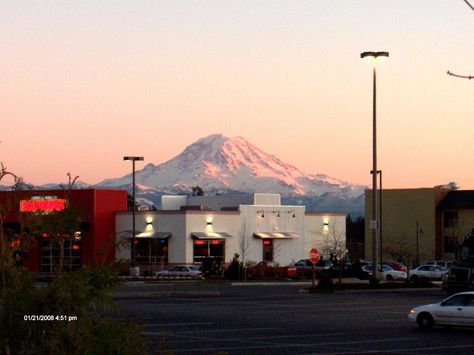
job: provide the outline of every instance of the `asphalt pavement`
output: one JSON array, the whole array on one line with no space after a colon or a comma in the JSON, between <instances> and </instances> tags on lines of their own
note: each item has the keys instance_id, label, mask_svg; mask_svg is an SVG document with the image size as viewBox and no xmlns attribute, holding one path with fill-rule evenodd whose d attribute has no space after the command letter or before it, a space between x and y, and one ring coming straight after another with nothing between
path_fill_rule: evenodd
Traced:
<instances>
[{"instance_id":1,"label":"asphalt pavement","mask_svg":"<svg viewBox=\"0 0 474 355\"><path fill-rule=\"evenodd\" d=\"M152 354L159 349L169 348L175 354L366 354L370 353L399 354L474 354L474 331L470 329L435 329L430 332L420 332L407 318L408 310L415 305L437 302L447 295L438 287L403 289L348 289L331 292L307 292L311 282L250 283L170 282L162 283L132 282L124 285L114 296L128 314L143 323L148 348Z\"/></svg>"}]
</instances>

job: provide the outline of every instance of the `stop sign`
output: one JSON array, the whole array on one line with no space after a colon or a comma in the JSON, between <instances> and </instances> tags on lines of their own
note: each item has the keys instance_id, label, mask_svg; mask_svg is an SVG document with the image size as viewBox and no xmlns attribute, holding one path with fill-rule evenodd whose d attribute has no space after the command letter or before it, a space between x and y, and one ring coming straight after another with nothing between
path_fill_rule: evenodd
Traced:
<instances>
[{"instance_id":1,"label":"stop sign","mask_svg":"<svg viewBox=\"0 0 474 355\"><path fill-rule=\"evenodd\" d=\"M312 248L310 251L309 256L310 256L310 260L313 264L317 263L320 258L319 252L316 248Z\"/></svg>"}]
</instances>

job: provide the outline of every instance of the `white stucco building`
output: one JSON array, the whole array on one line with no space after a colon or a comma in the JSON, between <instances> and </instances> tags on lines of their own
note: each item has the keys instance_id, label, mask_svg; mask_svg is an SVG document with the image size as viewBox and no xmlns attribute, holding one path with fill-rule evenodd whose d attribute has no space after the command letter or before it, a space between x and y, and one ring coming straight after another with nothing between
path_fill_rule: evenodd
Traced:
<instances>
[{"instance_id":1,"label":"white stucco building","mask_svg":"<svg viewBox=\"0 0 474 355\"><path fill-rule=\"evenodd\" d=\"M256 194L245 195L195 196L162 196L162 209L157 211L136 211L136 261L142 264L156 264L199 263L204 257L218 257L229 263L236 252L244 262L274 261L283 265L308 257L309 250L315 247L323 251L331 233L336 233L345 239L345 213L307 213L304 206L282 205L280 195L276 194ZM116 217L117 239L131 239L132 212L117 212ZM130 260L129 244L116 249L116 259Z\"/></svg>"}]
</instances>

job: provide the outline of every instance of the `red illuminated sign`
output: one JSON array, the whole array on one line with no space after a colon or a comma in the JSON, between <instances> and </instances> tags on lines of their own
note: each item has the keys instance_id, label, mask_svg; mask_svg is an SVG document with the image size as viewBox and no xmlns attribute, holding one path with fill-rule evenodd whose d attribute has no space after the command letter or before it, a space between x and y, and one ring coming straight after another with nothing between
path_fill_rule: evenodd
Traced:
<instances>
[{"instance_id":1,"label":"red illuminated sign","mask_svg":"<svg viewBox=\"0 0 474 355\"><path fill-rule=\"evenodd\" d=\"M10 245L12 248L16 248L20 246L21 244L21 240L15 240L11 242L10 241Z\"/></svg>"},{"instance_id":2,"label":"red illuminated sign","mask_svg":"<svg viewBox=\"0 0 474 355\"><path fill-rule=\"evenodd\" d=\"M204 243L204 241L200 240L195 241L195 244L198 245L203 245Z\"/></svg>"},{"instance_id":3,"label":"red illuminated sign","mask_svg":"<svg viewBox=\"0 0 474 355\"><path fill-rule=\"evenodd\" d=\"M29 200L20 200L20 212L45 212L60 211L65 209L66 199L33 199Z\"/></svg>"}]
</instances>

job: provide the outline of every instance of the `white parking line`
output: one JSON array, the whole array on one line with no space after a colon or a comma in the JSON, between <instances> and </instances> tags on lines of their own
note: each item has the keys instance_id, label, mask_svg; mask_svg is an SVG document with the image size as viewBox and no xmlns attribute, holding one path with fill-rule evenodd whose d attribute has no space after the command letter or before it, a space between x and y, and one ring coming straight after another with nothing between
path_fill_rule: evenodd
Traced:
<instances>
[{"instance_id":1,"label":"white parking line","mask_svg":"<svg viewBox=\"0 0 474 355\"><path fill-rule=\"evenodd\" d=\"M157 326L178 326L197 325L209 325L213 323L209 322L194 322L182 323L178 322L176 323L144 323L144 326L148 326L152 327Z\"/></svg>"},{"instance_id":2,"label":"white parking line","mask_svg":"<svg viewBox=\"0 0 474 355\"><path fill-rule=\"evenodd\" d=\"M268 330L275 330L279 328L271 327L266 327L264 328L242 328L222 329L200 330L181 331L177 332L173 332L173 336L185 336L185 334L193 334L208 333L235 332L249 331ZM162 332L141 332L141 334L155 335L160 334L169 334L169 332L164 331L166 332L160 331Z\"/></svg>"},{"instance_id":3,"label":"white parking line","mask_svg":"<svg viewBox=\"0 0 474 355\"><path fill-rule=\"evenodd\" d=\"M428 351L448 349L450 353L454 353L453 349L464 349L469 348L474 350L474 343L469 345L450 345L430 347L416 348L398 348L394 349L372 350L351 351L335 352L328 352L326 351L322 352L326 355L356 354L381 353L389 353L412 352L417 354L421 351ZM312 353L307 355L312 355L321 354L323 353Z\"/></svg>"},{"instance_id":4,"label":"white parking line","mask_svg":"<svg viewBox=\"0 0 474 355\"><path fill-rule=\"evenodd\" d=\"M260 349L277 348L281 348L300 347L302 348L307 347L336 346L342 346L360 344L368 344L375 343L392 342L414 340L421 339L418 337L408 337L404 338L394 338L371 340L352 341L330 342L323 343L301 344L275 342L273 343L265 342L261 345L247 346L225 347L201 348L184 349L178 350L174 350L175 353L195 352L202 351L206 352L215 351L224 351ZM327 354L327 350L322 353ZM244 338L239 340L245 340Z\"/></svg>"},{"instance_id":5,"label":"white parking line","mask_svg":"<svg viewBox=\"0 0 474 355\"><path fill-rule=\"evenodd\" d=\"M313 338L321 337L340 336L346 335L346 333L338 332L340 333L326 333L306 334L284 335L279 335L276 337L275 335L267 336L256 337L234 338L218 338L199 337L186 335L174 334L172 335L178 337L184 337L189 339L187 340L177 340L173 339L172 344L182 344L196 342L197 339L201 342L263 342L263 340L267 340L271 339L273 340L277 339L290 338L295 338L299 339L312 337ZM160 342L148 342L148 344L155 344Z\"/></svg>"}]
</instances>

